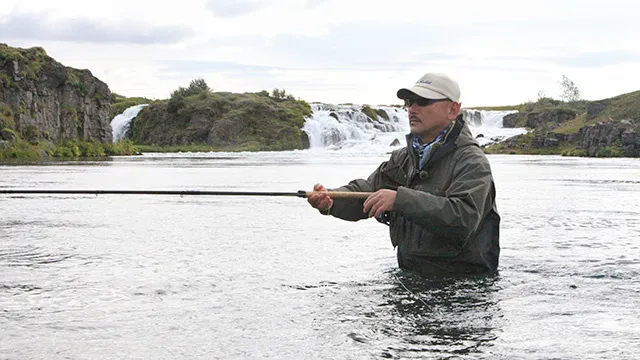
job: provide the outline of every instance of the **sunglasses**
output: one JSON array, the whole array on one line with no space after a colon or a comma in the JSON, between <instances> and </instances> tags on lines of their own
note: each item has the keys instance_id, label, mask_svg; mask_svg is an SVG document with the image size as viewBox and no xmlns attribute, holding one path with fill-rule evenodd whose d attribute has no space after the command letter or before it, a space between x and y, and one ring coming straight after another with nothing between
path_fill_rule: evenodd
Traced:
<instances>
[{"instance_id":1,"label":"sunglasses","mask_svg":"<svg viewBox=\"0 0 640 360\"><path fill-rule=\"evenodd\" d=\"M405 99L403 104L407 107L411 107L414 103L421 107L425 107L431 105L431 104L443 101L451 101L451 100L447 98L441 99L433 99L419 98L415 99Z\"/></svg>"}]
</instances>

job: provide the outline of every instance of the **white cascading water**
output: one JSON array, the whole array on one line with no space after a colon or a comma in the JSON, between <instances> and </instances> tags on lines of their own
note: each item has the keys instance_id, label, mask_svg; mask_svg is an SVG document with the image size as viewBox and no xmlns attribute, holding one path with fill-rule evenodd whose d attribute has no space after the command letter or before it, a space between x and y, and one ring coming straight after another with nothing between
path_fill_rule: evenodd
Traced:
<instances>
[{"instance_id":1,"label":"white cascading water","mask_svg":"<svg viewBox=\"0 0 640 360\"><path fill-rule=\"evenodd\" d=\"M345 152L386 152L406 145L405 136L409 131L409 122L406 109L390 106L371 106L373 110L381 111L386 114L386 118L377 114L376 119L372 119L363 113L361 105L336 105L312 103L312 116L307 118L302 129L308 134L311 149L339 150ZM469 126L472 133L481 146L501 142L511 137L528 132L523 128L503 128L503 117L516 111L495 111L463 109L463 117ZM127 108L123 113L116 116L111 122L114 142L123 139L130 127L131 122L147 104L142 104Z\"/></svg>"},{"instance_id":2,"label":"white cascading water","mask_svg":"<svg viewBox=\"0 0 640 360\"><path fill-rule=\"evenodd\" d=\"M403 144L404 135L410 127L406 110L396 107L371 107L375 110L382 110L387 115L388 120L379 115L373 120L361 111L362 106L356 105L334 105L313 103L312 108L312 115L306 121L302 129L308 134L311 148L315 149L322 148L330 150L338 150L358 152L368 149L377 148L384 151L397 139L397 144Z\"/></svg>"},{"instance_id":3,"label":"white cascading water","mask_svg":"<svg viewBox=\"0 0 640 360\"><path fill-rule=\"evenodd\" d=\"M129 131L131 122L145 106L148 106L148 104L140 104L128 108L122 113L116 116L112 119L111 124L113 136L113 143L123 139L126 133Z\"/></svg>"},{"instance_id":4,"label":"white cascading water","mask_svg":"<svg viewBox=\"0 0 640 360\"><path fill-rule=\"evenodd\" d=\"M527 133L526 128L503 128L503 120L506 115L518 112L516 111L493 111L483 110L465 109L462 110L465 122L467 122L473 135L481 146L497 143L501 142L511 137Z\"/></svg>"},{"instance_id":5,"label":"white cascading water","mask_svg":"<svg viewBox=\"0 0 640 360\"><path fill-rule=\"evenodd\" d=\"M372 109L384 111L390 119L388 120L378 115L376 119L371 119L361 112L361 105L342 105L312 104L313 115L306 120L303 130L308 134L311 148L316 149L322 148L330 150L339 150L348 152L375 151L388 151L406 145L405 136L409 131L409 122L406 109L398 107L372 107ZM516 111L495 111L463 109L463 117L468 124L473 135L481 146L501 142L511 137L528 132L523 128L503 128L503 117Z\"/></svg>"}]
</instances>

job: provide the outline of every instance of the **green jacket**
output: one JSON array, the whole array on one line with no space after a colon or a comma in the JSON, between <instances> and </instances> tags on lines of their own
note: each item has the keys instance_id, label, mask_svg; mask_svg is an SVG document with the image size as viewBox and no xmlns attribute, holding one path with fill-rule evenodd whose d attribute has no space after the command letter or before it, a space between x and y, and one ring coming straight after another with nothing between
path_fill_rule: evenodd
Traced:
<instances>
[{"instance_id":1,"label":"green jacket","mask_svg":"<svg viewBox=\"0 0 640 360\"><path fill-rule=\"evenodd\" d=\"M401 268L416 270L423 273L472 273L496 271L499 257L499 226L500 220L495 201L496 190L488 160L460 116L444 143L432 150L430 157L422 170L418 169L418 156L412 148L413 135L407 135L407 147L394 151L388 161L383 162L367 179L357 179L332 191L354 191L373 192L380 189L391 189L397 191L393 209L378 220L389 225L391 241L397 252L398 263ZM330 211L331 215L345 220L354 221L369 218L363 211L363 199L334 199L334 204Z\"/></svg>"}]
</instances>

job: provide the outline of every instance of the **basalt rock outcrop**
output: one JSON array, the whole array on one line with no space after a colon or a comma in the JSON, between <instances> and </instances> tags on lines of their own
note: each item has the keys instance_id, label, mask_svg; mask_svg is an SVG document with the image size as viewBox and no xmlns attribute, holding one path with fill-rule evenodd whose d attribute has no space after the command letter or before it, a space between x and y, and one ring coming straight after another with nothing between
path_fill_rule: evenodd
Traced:
<instances>
[{"instance_id":1,"label":"basalt rock outcrop","mask_svg":"<svg viewBox=\"0 0 640 360\"><path fill-rule=\"evenodd\" d=\"M634 127L633 120L623 120L621 121L608 121L586 126L580 129L578 147L585 150L588 156L608 155L612 152L616 151L627 157L640 157L640 133Z\"/></svg>"},{"instance_id":2,"label":"basalt rock outcrop","mask_svg":"<svg viewBox=\"0 0 640 360\"><path fill-rule=\"evenodd\" d=\"M551 109L549 110L536 110L529 112L520 112L506 115L503 119L503 126L507 128L524 127L535 129L543 129L556 128L567 121L574 119L578 115L575 110L567 109Z\"/></svg>"},{"instance_id":3,"label":"basalt rock outcrop","mask_svg":"<svg viewBox=\"0 0 640 360\"><path fill-rule=\"evenodd\" d=\"M37 47L28 49L15 48L0 43L0 130L4 130L2 138L18 135L28 141L47 140L53 142L70 139L94 140L104 142L112 142L112 130L110 124L111 93L108 85L94 77L89 70L80 70L65 66L48 56L42 48Z\"/></svg>"},{"instance_id":4,"label":"basalt rock outcrop","mask_svg":"<svg viewBox=\"0 0 640 360\"><path fill-rule=\"evenodd\" d=\"M527 152L552 153L554 149L563 149L569 153L593 157L625 156L630 157L640 157L640 91L598 101L584 102L577 104L563 104L558 108L531 109L508 115L503 118L503 127L526 127L532 129L528 134L515 137L507 140L500 146L507 152L517 149Z\"/></svg>"}]
</instances>

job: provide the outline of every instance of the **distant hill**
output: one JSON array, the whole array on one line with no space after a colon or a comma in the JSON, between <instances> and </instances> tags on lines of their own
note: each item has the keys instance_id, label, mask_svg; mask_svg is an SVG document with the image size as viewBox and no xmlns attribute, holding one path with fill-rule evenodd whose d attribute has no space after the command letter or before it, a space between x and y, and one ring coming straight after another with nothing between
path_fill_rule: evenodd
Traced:
<instances>
[{"instance_id":1,"label":"distant hill","mask_svg":"<svg viewBox=\"0 0 640 360\"><path fill-rule=\"evenodd\" d=\"M181 88L175 91L169 100L158 101L143 109L131 124L131 138L135 144L144 145L148 151L158 147L162 149L192 146L209 147L213 150L288 150L308 148L309 142L306 133L301 130L307 117L311 115L311 108L305 101L296 99L282 90L274 90L271 94L266 91L255 93L244 93L214 92L200 79L196 79L186 88Z\"/></svg>"}]
</instances>

